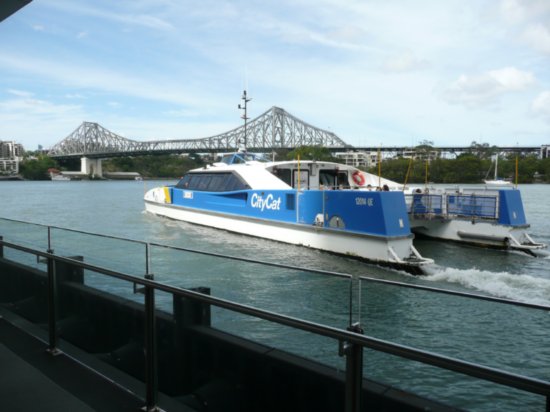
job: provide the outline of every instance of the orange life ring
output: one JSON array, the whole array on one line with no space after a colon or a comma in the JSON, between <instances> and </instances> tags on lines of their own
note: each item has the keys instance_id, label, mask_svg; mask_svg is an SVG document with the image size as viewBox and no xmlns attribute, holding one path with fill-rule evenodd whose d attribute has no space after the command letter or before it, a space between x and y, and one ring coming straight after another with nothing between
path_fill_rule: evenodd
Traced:
<instances>
[{"instance_id":1,"label":"orange life ring","mask_svg":"<svg viewBox=\"0 0 550 412\"><path fill-rule=\"evenodd\" d=\"M352 178L355 183L359 186L363 186L365 182L365 177L359 171L355 171L352 175Z\"/></svg>"}]
</instances>

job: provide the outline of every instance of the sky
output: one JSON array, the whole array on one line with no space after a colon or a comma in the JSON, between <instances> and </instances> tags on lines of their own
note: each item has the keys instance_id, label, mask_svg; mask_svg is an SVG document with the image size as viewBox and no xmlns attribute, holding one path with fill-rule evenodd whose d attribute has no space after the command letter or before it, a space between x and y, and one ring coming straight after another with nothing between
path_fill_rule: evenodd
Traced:
<instances>
[{"instance_id":1,"label":"sky","mask_svg":"<svg viewBox=\"0 0 550 412\"><path fill-rule=\"evenodd\" d=\"M241 1L135 0L35 0L0 24L0 140L13 140L30 150L49 148L66 137L84 121L95 122L117 134L135 140L179 139L207 137L228 131L243 124L238 106L244 88L251 99L247 114L253 119L276 105L308 123L330 131L353 146L413 146L429 140L435 146L469 146L472 142L501 146L550 144L550 1L546 0L314 0Z\"/></svg>"}]
</instances>

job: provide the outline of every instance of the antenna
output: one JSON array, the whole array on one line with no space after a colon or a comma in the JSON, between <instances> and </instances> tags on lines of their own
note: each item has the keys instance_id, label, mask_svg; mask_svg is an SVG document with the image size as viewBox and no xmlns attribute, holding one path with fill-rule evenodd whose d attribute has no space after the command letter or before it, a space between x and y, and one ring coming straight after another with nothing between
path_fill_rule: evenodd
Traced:
<instances>
[{"instance_id":1,"label":"antenna","mask_svg":"<svg viewBox=\"0 0 550 412\"><path fill-rule=\"evenodd\" d=\"M239 104L238 107L239 109L244 111L242 116L240 117L245 120L244 121L244 144L245 150L246 152L247 142L247 120L249 119L247 116L247 103L253 99L247 97L247 93L246 89L245 89L241 98L244 104L243 105Z\"/></svg>"}]
</instances>

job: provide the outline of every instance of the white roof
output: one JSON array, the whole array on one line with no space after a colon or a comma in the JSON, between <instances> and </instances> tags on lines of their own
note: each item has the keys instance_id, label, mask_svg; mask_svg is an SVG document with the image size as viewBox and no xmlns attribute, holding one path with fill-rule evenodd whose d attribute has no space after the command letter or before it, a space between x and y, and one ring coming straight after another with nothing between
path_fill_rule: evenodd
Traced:
<instances>
[{"instance_id":1,"label":"white roof","mask_svg":"<svg viewBox=\"0 0 550 412\"><path fill-rule=\"evenodd\" d=\"M275 176L265 168L266 163L254 162L249 162L242 164L228 165L224 163L217 163L211 166L207 166L207 170L226 171L233 171L242 177L243 180L249 185L251 189L258 190L286 190L291 189L291 187ZM194 171L206 170L205 169L195 169Z\"/></svg>"}]
</instances>

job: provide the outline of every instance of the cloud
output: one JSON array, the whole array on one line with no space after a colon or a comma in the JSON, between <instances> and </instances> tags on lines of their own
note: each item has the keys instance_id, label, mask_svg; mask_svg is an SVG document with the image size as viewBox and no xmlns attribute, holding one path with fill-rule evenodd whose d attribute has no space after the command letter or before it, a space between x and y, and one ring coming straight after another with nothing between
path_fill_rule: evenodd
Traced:
<instances>
[{"instance_id":1,"label":"cloud","mask_svg":"<svg viewBox=\"0 0 550 412\"><path fill-rule=\"evenodd\" d=\"M165 82L161 79L145 79L102 67L82 66L82 65L32 57L23 57L0 53L0 63L6 68L56 81L74 88L94 89L116 94L121 94L153 100L182 104L196 103L201 100L190 93L175 89L173 85Z\"/></svg>"},{"instance_id":2,"label":"cloud","mask_svg":"<svg viewBox=\"0 0 550 412\"><path fill-rule=\"evenodd\" d=\"M508 67L501 69L488 72L490 76L496 80L501 86L501 92L515 91L519 91L524 89L530 86L534 81L534 77L532 73L519 70L513 67Z\"/></svg>"},{"instance_id":3,"label":"cloud","mask_svg":"<svg viewBox=\"0 0 550 412\"><path fill-rule=\"evenodd\" d=\"M84 95L76 93L66 93L64 97L68 99L86 99L86 97Z\"/></svg>"},{"instance_id":4,"label":"cloud","mask_svg":"<svg viewBox=\"0 0 550 412\"><path fill-rule=\"evenodd\" d=\"M546 27L541 24L534 24L536 25L531 25L524 31L522 36L522 40L531 47L536 50L542 52L546 54L550 54L550 30Z\"/></svg>"},{"instance_id":5,"label":"cloud","mask_svg":"<svg viewBox=\"0 0 550 412\"><path fill-rule=\"evenodd\" d=\"M116 13L114 5L117 3L111 3L108 8L102 10L93 6L89 6L76 2L68 2L54 3L56 2L47 4L48 6L69 14L77 14L87 16L87 17L92 16L110 21L122 23L130 25L142 26L151 29L164 31L169 30L169 31L174 30L175 27L170 23L164 19L153 16L147 12L141 13Z\"/></svg>"},{"instance_id":6,"label":"cloud","mask_svg":"<svg viewBox=\"0 0 550 412\"><path fill-rule=\"evenodd\" d=\"M532 112L536 115L542 117L546 119L546 121L550 122L550 91L548 90L539 94L532 103L531 108Z\"/></svg>"},{"instance_id":7,"label":"cloud","mask_svg":"<svg viewBox=\"0 0 550 412\"><path fill-rule=\"evenodd\" d=\"M26 91L11 89L10 90L9 88L8 93L18 97L27 98L29 98L33 96L33 93Z\"/></svg>"},{"instance_id":8,"label":"cloud","mask_svg":"<svg viewBox=\"0 0 550 412\"><path fill-rule=\"evenodd\" d=\"M80 106L76 105L60 105L48 101L35 98L33 93L15 90L9 90L9 93L16 97L8 100L0 101L0 110L6 114L18 114L23 118L26 116L46 116L55 115L56 117L76 112L80 110Z\"/></svg>"},{"instance_id":9,"label":"cloud","mask_svg":"<svg viewBox=\"0 0 550 412\"><path fill-rule=\"evenodd\" d=\"M529 20L536 19L550 12L550 3L546 0L503 0L500 4L500 12L506 21L513 23L521 23Z\"/></svg>"},{"instance_id":10,"label":"cloud","mask_svg":"<svg viewBox=\"0 0 550 412\"><path fill-rule=\"evenodd\" d=\"M512 92L518 92L526 89L532 85L535 81L534 75L530 72L522 71L513 67L508 67L500 69L488 71L479 75L470 76L463 74L443 91L442 95L443 99L452 104L462 104L471 107L494 102L501 95Z\"/></svg>"},{"instance_id":11,"label":"cloud","mask_svg":"<svg viewBox=\"0 0 550 412\"><path fill-rule=\"evenodd\" d=\"M7 136L13 136L16 140L24 145L26 149L34 149L38 143L47 147L54 142L62 139L65 131L74 129L74 125L80 123L84 117L81 105L73 105L61 104L37 98L33 93L19 90L8 90L13 97L0 101L0 124L2 124L2 132Z\"/></svg>"},{"instance_id":12,"label":"cloud","mask_svg":"<svg viewBox=\"0 0 550 412\"><path fill-rule=\"evenodd\" d=\"M412 52L407 51L399 55L394 56L386 60L384 64L384 69L390 72L407 72L425 69L429 66L427 60L417 58Z\"/></svg>"}]
</instances>

